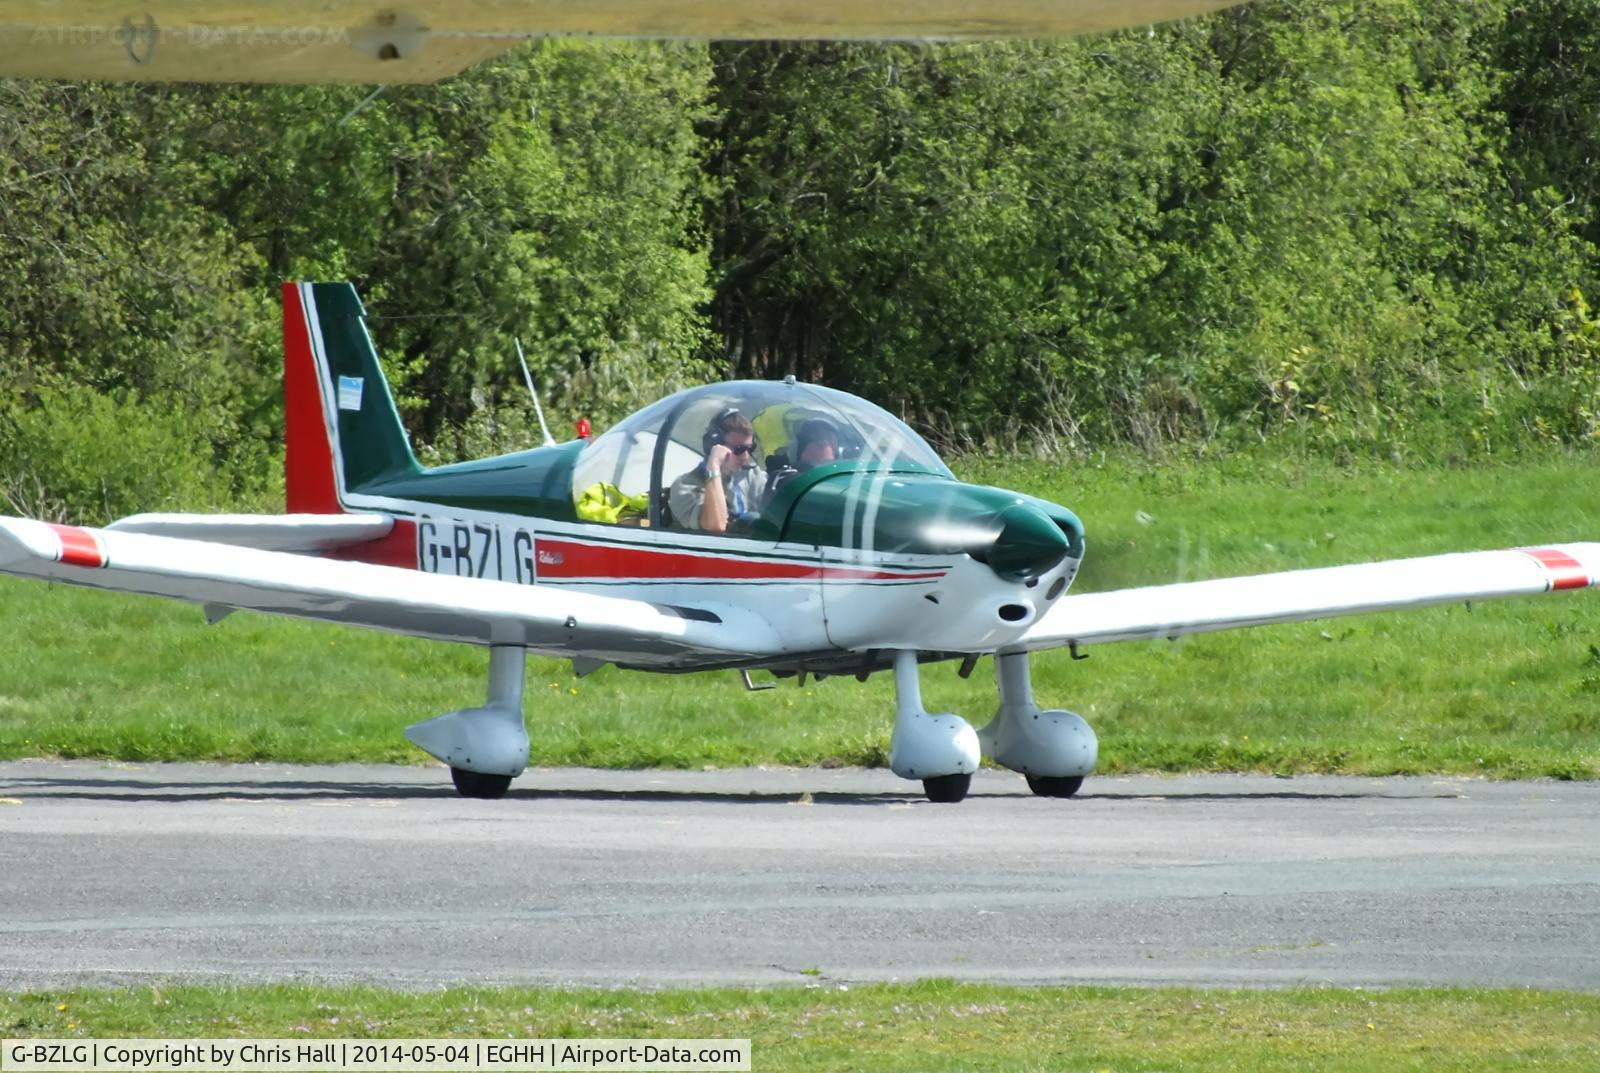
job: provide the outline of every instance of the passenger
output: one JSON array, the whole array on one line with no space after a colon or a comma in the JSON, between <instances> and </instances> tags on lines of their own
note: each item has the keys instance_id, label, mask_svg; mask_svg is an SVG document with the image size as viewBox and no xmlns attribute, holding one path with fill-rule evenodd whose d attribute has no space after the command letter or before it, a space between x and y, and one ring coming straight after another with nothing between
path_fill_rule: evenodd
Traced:
<instances>
[{"instance_id":1,"label":"passenger","mask_svg":"<svg viewBox=\"0 0 1600 1073\"><path fill-rule=\"evenodd\" d=\"M683 528L711 533L747 531L759 516L760 494L765 482L765 474L756 462L754 428L750 421L735 408L729 407L718 414L707 427L703 440L704 458L698 466L677 478L670 487L668 502L674 521Z\"/></svg>"}]
</instances>

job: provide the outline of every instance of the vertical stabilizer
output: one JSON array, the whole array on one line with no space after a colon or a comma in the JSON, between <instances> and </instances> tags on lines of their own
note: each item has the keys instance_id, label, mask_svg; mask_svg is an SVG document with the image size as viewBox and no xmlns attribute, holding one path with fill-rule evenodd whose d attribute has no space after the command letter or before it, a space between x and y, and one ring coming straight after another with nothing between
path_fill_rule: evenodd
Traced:
<instances>
[{"instance_id":1,"label":"vertical stabilizer","mask_svg":"<svg viewBox=\"0 0 1600 1073\"><path fill-rule=\"evenodd\" d=\"M342 511L348 497L373 482L420 473L366 329L364 310L353 286L347 283L290 283L283 285L286 447L286 500L290 513L336 513Z\"/></svg>"}]
</instances>

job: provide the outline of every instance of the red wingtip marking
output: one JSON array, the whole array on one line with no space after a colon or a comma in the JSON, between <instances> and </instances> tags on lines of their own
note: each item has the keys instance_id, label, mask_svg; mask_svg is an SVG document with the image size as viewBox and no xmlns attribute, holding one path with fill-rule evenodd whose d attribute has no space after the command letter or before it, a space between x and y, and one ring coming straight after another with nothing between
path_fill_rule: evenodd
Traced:
<instances>
[{"instance_id":1,"label":"red wingtip marking","mask_svg":"<svg viewBox=\"0 0 1600 1073\"><path fill-rule=\"evenodd\" d=\"M311 345L308 319L297 283L283 283L283 306L286 507L290 513L342 513L335 481L334 462L325 416L321 380Z\"/></svg>"},{"instance_id":2,"label":"red wingtip marking","mask_svg":"<svg viewBox=\"0 0 1600 1073\"><path fill-rule=\"evenodd\" d=\"M50 527L55 531L60 540L62 548L58 561L71 565L92 568L103 568L106 564L106 556L98 539L91 531L84 528L50 523Z\"/></svg>"},{"instance_id":3,"label":"red wingtip marking","mask_svg":"<svg viewBox=\"0 0 1600 1073\"><path fill-rule=\"evenodd\" d=\"M1581 562L1564 552L1551 548L1532 548L1521 550L1537 561L1545 568L1551 579L1551 589L1557 591L1584 588L1591 584L1591 578Z\"/></svg>"}]
</instances>

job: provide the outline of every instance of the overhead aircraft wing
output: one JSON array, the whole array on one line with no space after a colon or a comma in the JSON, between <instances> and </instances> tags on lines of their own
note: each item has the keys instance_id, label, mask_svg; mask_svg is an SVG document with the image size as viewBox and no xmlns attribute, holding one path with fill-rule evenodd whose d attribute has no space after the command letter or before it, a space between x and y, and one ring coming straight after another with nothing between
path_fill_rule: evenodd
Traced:
<instances>
[{"instance_id":1,"label":"overhead aircraft wing","mask_svg":"<svg viewBox=\"0 0 1600 1073\"><path fill-rule=\"evenodd\" d=\"M51 524L27 519L0 517L0 573L46 579L76 585L174 598L206 605L209 611L243 608L451 641L522 646L549 655L643 666L689 665L720 654L743 660L781 650L773 627L755 615L732 607L681 607L491 580L444 575L165 536Z\"/></svg>"},{"instance_id":2,"label":"overhead aircraft wing","mask_svg":"<svg viewBox=\"0 0 1600 1073\"><path fill-rule=\"evenodd\" d=\"M269 4L239 0L151 0L135 5L105 0L0 0L0 77L198 82L359 83L425 83L445 78L534 36L557 35L676 39L864 39L909 40L1045 37L1094 32L1191 16L1237 4L1239 0L928 0L913 4L888 4L863 0L588 0L419 0L393 5L337 0L282 0Z\"/></svg>"},{"instance_id":3,"label":"overhead aircraft wing","mask_svg":"<svg viewBox=\"0 0 1600 1073\"><path fill-rule=\"evenodd\" d=\"M1520 549L1462 553L1128 589L1062 597L1012 646L1012 650L1035 650L1069 645L1177 637L1188 634L1371 612L1585 588L1600 581L1600 543L1579 543Z\"/></svg>"}]
</instances>

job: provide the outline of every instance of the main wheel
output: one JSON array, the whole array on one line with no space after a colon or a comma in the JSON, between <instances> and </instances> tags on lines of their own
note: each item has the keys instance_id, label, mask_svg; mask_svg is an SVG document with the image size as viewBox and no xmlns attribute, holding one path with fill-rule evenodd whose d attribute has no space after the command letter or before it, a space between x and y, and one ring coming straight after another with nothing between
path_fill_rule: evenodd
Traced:
<instances>
[{"instance_id":1,"label":"main wheel","mask_svg":"<svg viewBox=\"0 0 1600 1073\"><path fill-rule=\"evenodd\" d=\"M923 783L926 795L931 802L940 803L960 803L968 793L972 777L970 773L949 775L924 779Z\"/></svg>"},{"instance_id":2,"label":"main wheel","mask_svg":"<svg viewBox=\"0 0 1600 1073\"><path fill-rule=\"evenodd\" d=\"M1084 776L1054 777L1029 775L1025 777L1030 790L1037 796L1057 798L1070 798L1078 792L1084 781Z\"/></svg>"},{"instance_id":3,"label":"main wheel","mask_svg":"<svg viewBox=\"0 0 1600 1073\"><path fill-rule=\"evenodd\" d=\"M505 795L512 781L511 776L480 773L452 767L451 772L454 785L460 795L467 798L486 799L499 799Z\"/></svg>"}]
</instances>

